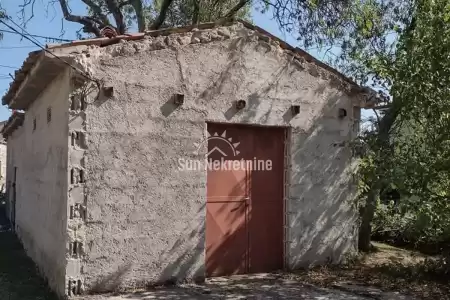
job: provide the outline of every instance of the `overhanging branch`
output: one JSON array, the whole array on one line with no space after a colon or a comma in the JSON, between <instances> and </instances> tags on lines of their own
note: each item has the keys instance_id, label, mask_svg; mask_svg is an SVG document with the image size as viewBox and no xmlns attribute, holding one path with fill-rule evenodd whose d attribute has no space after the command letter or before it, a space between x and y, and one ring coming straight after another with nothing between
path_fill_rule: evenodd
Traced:
<instances>
[{"instance_id":1,"label":"overhanging branch","mask_svg":"<svg viewBox=\"0 0 450 300\"><path fill-rule=\"evenodd\" d=\"M138 31L140 32L144 32L146 28L146 23L143 9L143 5L142 0L131 0L127 2L132 6L135 11L137 21L138 25Z\"/></svg>"},{"instance_id":2,"label":"overhanging branch","mask_svg":"<svg viewBox=\"0 0 450 300\"><path fill-rule=\"evenodd\" d=\"M93 13L94 13L94 16L99 17L104 25L107 25L109 22L106 15L103 12L100 6L95 3L91 0L80 0L84 3L89 7L91 8Z\"/></svg>"},{"instance_id":3,"label":"overhanging branch","mask_svg":"<svg viewBox=\"0 0 450 300\"><path fill-rule=\"evenodd\" d=\"M164 0L161 6L160 12L158 16L154 22L150 27L151 30L154 30L159 29L164 22L169 8L173 0Z\"/></svg>"},{"instance_id":4,"label":"overhanging branch","mask_svg":"<svg viewBox=\"0 0 450 300\"><path fill-rule=\"evenodd\" d=\"M120 8L118 3L117 0L105 0L108 10L113 16L115 21L118 33L119 34L124 34L126 30L126 28L123 15Z\"/></svg>"},{"instance_id":5,"label":"overhanging branch","mask_svg":"<svg viewBox=\"0 0 450 300\"><path fill-rule=\"evenodd\" d=\"M98 25L102 23L102 22L93 18L85 16L81 16L73 15L69 12L68 6L66 0L59 0L60 5L63 13L64 18L68 21L79 23L85 26L84 27L85 32L89 32L94 34L98 37L102 36L101 35Z\"/></svg>"},{"instance_id":6,"label":"overhanging branch","mask_svg":"<svg viewBox=\"0 0 450 300\"><path fill-rule=\"evenodd\" d=\"M246 5L252 1L250 0L241 0L222 17L224 20L232 18L238 11Z\"/></svg>"}]
</instances>

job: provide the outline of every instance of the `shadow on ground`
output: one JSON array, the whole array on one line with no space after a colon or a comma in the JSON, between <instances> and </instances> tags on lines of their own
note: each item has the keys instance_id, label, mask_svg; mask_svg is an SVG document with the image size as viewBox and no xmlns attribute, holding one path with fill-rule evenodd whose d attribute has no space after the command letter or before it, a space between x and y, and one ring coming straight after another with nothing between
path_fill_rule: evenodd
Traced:
<instances>
[{"instance_id":1,"label":"shadow on ground","mask_svg":"<svg viewBox=\"0 0 450 300\"><path fill-rule=\"evenodd\" d=\"M26 255L24 249L15 235L9 229L9 223L5 216L5 210L4 205L0 204L0 293L0 300L56 300L57 298L49 289L44 281L39 275L35 265L31 259Z\"/></svg>"},{"instance_id":2,"label":"shadow on ground","mask_svg":"<svg viewBox=\"0 0 450 300\"><path fill-rule=\"evenodd\" d=\"M166 287L156 288L152 290L122 295L114 295L90 296L78 298L85 300L132 300L169 299L177 300L198 299L277 299L332 300L365 300L370 298L334 289L321 288L299 282L289 274L283 274L267 274L245 275L209 279L206 283L201 285L189 284L172 287Z\"/></svg>"}]
</instances>

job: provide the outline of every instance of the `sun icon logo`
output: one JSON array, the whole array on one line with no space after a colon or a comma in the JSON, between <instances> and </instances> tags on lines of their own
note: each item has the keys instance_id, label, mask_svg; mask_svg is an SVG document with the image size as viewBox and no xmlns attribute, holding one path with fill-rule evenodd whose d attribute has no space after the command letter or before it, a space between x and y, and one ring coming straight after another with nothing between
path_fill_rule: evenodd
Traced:
<instances>
[{"instance_id":1,"label":"sun icon logo","mask_svg":"<svg viewBox=\"0 0 450 300\"><path fill-rule=\"evenodd\" d=\"M226 130L220 135L216 132L213 134L208 133L208 137L200 143L194 143L196 150L194 154L198 155L202 148L206 142L206 147L211 141L214 146L213 148L209 150L205 157L207 157L214 152L218 152L225 157L229 155L227 154L232 154L232 156L236 156L241 153L237 149L240 144L240 142L233 143L232 137L227 138Z\"/></svg>"}]
</instances>

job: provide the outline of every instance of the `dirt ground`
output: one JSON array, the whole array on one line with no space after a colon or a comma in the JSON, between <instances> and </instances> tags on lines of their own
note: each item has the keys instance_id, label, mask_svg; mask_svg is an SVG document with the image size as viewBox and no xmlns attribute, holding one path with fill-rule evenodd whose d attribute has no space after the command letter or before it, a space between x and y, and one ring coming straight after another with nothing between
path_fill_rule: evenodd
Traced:
<instances>
[{"instance_id":1,"label":"dirt ground","mask_svg":"<svg viewBox=\"0 0 450 300\"><path fill-rule=\"evenodd\" d=\"M108 300L189 299L282 299L353 300L373 299L388 300L419 299L450 299L450 286L447 277L435 276L422 268L426 257L414 252L376 243L377 252L363 256L346 266L332 267L323 267L305 271L299 271L292 273L264 274L211 279L202 285L183 285L172 287L163 287L121 295L95 295L79 297L78 300ZM2 217L0 211L0 300L56 300L57 298L48 288L44 280L40 278L34 264L26 255L19 241L5 224L6 220Z\"/></svg>"},{"instance_id":2,"label":"dirt ground","mask_svg":"<svg viewBox=\"0 0 450 300\"><path fill-rule=\"evenodd\" d=\"M0 231L0 300L55 300L58 298L48 289L44 280L39 276L34 263L26 255L20 243L13 233L9 231Z\"/></svg>"},{"instance_id":3,"label":"dirt ground","mask_svg":"<svg viewBox=\"0 0 450 300\"><path fill-rule=\"evenodd\" d=\"M355 287L335 288L325 288L307 284L302 282L292 274L283 274L268 274L246 275L211 279L202 285L184 285L168 288L168 287L122 295L109 295L81 297L78 299L89 300L138 300L161 299L229 299L298 299L311 300L315 299L320 300L364 300L369 299L398 300L415 299L415 298L393 293L385 293L376 289L364 287L359 287L359 290L355 290Z\"/></svg>"},{"instance_id":4,"label":"dirt ground","mask_svg":"<svg viewBox=\"0 0 450 300\"><path fill-rule=\"evenodd\" d=\"M317 286L333 287L334 286L346 286L346 284L350 284L362 286L372 286L387 291L393 291L419 299L450 299L450 274L443 274L438 272L431 266L435 266L439 264L436 257L427 256L420 253L395 247L380 243L372 242L375 247L375 251L371 253L362 255L353 262L345 266L329 267L330 266L321 267L306 271L296 272L297 280Z\"/></svg>"}]
</instances>

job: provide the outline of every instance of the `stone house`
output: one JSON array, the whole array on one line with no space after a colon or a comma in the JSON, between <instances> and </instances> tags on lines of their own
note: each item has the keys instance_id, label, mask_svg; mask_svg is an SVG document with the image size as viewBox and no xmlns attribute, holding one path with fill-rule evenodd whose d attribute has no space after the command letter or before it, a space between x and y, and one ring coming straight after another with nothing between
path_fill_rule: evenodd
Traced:
<instances>
[{"instance_id":1,"label":"stone house","mask_svg":"<svg viewBox=\"0 0 450 300\"><path fill-rule=\"evenodd\" d=\"M372 94L298 48L294 48L254 25L240 21L226 24L204 24L194 27L165 29L110 39L83 40L61 45L49 45L46 51L31 52L3 100L3 105L26 112L11 117L3 132L8 144L8 163L7 180L15 183L14 210L15 229L29 255L58 294L70 296L90 291L120 290L158 282L178 280L200 280L209 276L288 270L328 262L338 263L356 251L357 225L351 202L355 191L352 176L354 165L350 143L359 131L360 108L368 105Z\"/></svg>"}]
</instances>

